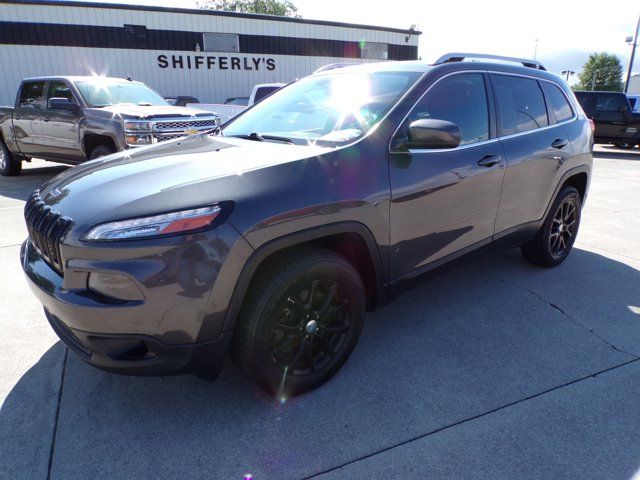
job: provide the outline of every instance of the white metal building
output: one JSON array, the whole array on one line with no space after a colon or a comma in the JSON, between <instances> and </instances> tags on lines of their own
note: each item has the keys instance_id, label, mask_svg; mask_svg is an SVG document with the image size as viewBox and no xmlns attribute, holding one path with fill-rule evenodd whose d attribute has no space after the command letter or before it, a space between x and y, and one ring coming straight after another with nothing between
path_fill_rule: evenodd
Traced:
<instances>
[{"instance_id":1,"label":"white metal building","mask_svg":"<svg viewBox=\"0 0 640 480\"><path fill-rule=\"evenodd\" d=\"M256 83L285 82L307 75L321 66L332 63L350 63L386 60L417 60L418 31L362 25L214 11L77 2L17 0L0 2L0 105L12 104L20 81L25 77L48 75L81 75L96 74L120 77L130 76L146 83L165 96L187 95L197 97L203 102L221 102L230 97L246 96Z\"/></svg>"}]
</instances>

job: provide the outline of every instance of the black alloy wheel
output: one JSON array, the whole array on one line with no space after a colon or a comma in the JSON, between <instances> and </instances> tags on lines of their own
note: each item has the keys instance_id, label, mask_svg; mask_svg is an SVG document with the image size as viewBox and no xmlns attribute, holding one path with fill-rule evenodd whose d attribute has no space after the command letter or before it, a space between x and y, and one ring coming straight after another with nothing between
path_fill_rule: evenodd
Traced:
<instances>
[{"instance_id":1,"label":"black alloy wheel","mask_svg":"<svg viewBox=\"0 0 640 480\"><path fill-rule=\"evenodd\" d=\"M313 389L328 381L343 365L353 350L361 331L365 308L365 287L357 271L345 258L332 251L319 247L304 247L277 254L262 265L251 284L241 311L231 348L231 355L242 371L257 382L259 386L268 392L281 398L297 395Z\"/></svg>"},{"instance_id":2,"label":"black alloy wheel","mask_svg":"<svg viewBox=\"0 0 640 480\"><path fill-rule=\"evenodd\" d=\"M563 262L569 254L575 241L579 228L581 213L581 197L576 188L572 186L564 187L556 198L543 224L534 239L521 246L522 253L526 260L533 264L545 267L551 267L556 266Z\"/></svg>"}]
</instances>

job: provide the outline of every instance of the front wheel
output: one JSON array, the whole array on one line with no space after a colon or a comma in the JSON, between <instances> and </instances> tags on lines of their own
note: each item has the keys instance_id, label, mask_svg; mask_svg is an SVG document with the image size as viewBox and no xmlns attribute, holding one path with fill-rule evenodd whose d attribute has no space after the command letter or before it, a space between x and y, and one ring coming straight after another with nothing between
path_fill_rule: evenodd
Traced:
<instances>
[{"instance_id":1,"label":"front wheel","mask_svg":"<svg viewBox=\"0 0 640 480\"><path fill-rule=\"evenodd\" d=\"M15 158L8 149L1 139L0 142L0 174L4 176L13 176L17 175L21 172L22 168L22 161Z\"/></svg>"},{"instance_id":2,"label":"front wheel","mask_svg":"<svg viewBox=\"0 0 640 480\"><path fill-rule=\"evenodd\" d=\"M581 215L581 202L580 195L576 188L569 186L562 189L556 198L540 230L535 238L521 247L522 253L526 260L536 265L547 267L557 266L564 261L570 252L578 232Z\"/></svg>"},{"instance_id":3,"label":"front wheel","mask_svg":"<svg viewBox=\"0 0 640 480\"><path fill-rule=\"evenodd\" d=\"M115 153L115 151L110 147L106 145L97 145L92 151L90 156L90 160L92 160Z\"/></svg>"},{"instance_id":4,"label":"front wheel","mask_svg":"<svg viewBox=\"0 0 640 480\"><path fill-rule=\"evenodd\" d=\"M313 389L328 381L344 364L353 350L361 331L365 308L365 289L359 274L345 258L329 250L314 247L288 251L267 261L252 283L240 315L231 349L232 356L242 371L268 392L281 398L297 395Z\"/></svg>"}]
</instances>

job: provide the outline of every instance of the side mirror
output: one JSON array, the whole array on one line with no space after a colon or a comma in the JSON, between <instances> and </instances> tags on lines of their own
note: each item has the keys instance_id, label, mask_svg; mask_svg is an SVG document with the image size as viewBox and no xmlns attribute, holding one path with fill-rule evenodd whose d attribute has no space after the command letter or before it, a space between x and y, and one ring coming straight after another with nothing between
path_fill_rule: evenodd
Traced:
<instances>
[{"instance_id":1,"label":"side mirror","mask_svg":"<svg viewBox=\"0 0 640 480\"><path fill-rule=\"evenodd\" d=\"M48 108L51 109L61 110L72 111L74 112L78 110L78 105L73 103L67 98L57 97L53 97L48 100Z\"/></svg>"},{"instance_id":2,"label":"side mirror","mask_svg":"<svg viewBox=\"0 0 640 480\"><path fill-rule=\"evenodd\" d=\"M460 145L461 138L461 133L459 127L453 123L444 120L432 119L420 119L411 123L408 128L408 141L404 144L408 148L441 149L454 148Z\"/></svg>"},{"instance_id":3,"label":"side mirror","mask_svg":"<svg viewBox=\"0 0 640 480\"><path fill-rule=\"evenodd\" d=\"M625 105L620 105L618 109L619 112L624 113L628 111L628 107Z\"/></svg>"}]
</instances>

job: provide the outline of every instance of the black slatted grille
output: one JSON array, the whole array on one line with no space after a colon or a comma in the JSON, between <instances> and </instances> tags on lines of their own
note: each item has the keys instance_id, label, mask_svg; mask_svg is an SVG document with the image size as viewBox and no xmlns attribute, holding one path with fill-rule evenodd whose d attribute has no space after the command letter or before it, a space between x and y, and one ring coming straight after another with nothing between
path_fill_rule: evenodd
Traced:
<instances>
[{"instance_id":1,"label":"black slatted grille","mask_svg":"<svg viewBox=\"0 0 640 480\"><path fill-rule=\"evenodd\" d=\"M26 203L24 213L26 223L29 234L30 240L44 260L53 268L57 271L62 274L63 270L63 266L60 251L60 241L70 228L72 221L51 209L40 197L38 189L29 198Z\"/></svg>"}]
</instances>

